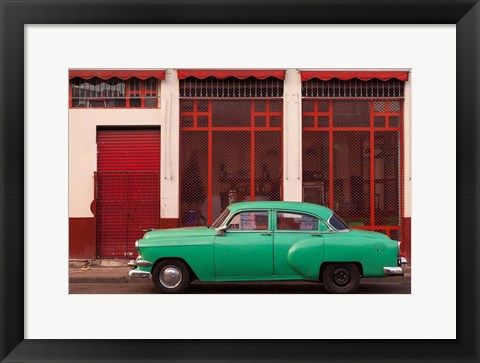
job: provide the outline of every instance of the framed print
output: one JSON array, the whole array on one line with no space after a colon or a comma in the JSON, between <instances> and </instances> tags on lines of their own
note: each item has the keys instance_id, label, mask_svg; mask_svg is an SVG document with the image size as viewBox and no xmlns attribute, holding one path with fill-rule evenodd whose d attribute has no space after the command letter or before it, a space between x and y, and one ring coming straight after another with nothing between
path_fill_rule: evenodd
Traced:
<instances>
[{"instance_id":1,"label":"framed print","mask_svg":"<svg viewBox=\"0 0 480 363\"><path fill-rule=\"evenodd\" d=\"M478 361L479 191L479 30L480 6L477 1L435 1L429 2L371 1L280 1L276 2L146 1L70 2L61 0L54 2L2 1L1 78L1 243L1 310L0 359L5 362L34 361L344 361ZM280 295L249 297L202 296L126 295L67 295L65 265L68 235L68 134L68 70L94 68L139 68L252 67L333 68L337 63L339 68L360 67L412 68L412 125L413 203L416 217L412 233L419 241L412 253L416 271L411 295L383 297L355 297ZM324 184L314 183L306 192L324 199L331 197ZM456 201L438 197L448 184L448 190L457 189ZM264 167L265 180L275 171ZM386 202L378 196L375 207ZM404 36L387 38L395 32Z\"/></svg>"}]
</instances>

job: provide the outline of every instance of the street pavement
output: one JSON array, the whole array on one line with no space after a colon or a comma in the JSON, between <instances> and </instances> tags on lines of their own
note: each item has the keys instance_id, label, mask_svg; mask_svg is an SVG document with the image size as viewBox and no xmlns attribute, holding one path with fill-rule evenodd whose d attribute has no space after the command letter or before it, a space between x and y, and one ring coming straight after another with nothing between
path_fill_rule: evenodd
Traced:
<instances>
[{"instance_id":1,"label":"street pavement","mask_svg":"<svg viewBox=\"0 0 480 363\"><path fill-rule=\"evenodd\" d=\"M153 287L151 280L128 277L129 267L70 267L69 272L69 294L155 294L159 292ZM225 283L209 283L194 281L184 293L189 294L286 294L327 294L322 284L311 282L296 281L274 282L247 282ZM411 294L411 276L408 272L404 277L395 277L362 279L357 294Z\"/></svg>"}]
</instances>

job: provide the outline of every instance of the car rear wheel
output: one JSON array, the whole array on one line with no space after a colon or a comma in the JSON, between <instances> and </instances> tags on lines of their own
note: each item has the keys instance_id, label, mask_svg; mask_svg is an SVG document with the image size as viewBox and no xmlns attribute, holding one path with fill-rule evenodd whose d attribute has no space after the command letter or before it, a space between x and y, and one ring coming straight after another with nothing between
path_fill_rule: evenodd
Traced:
<instances>
[{"instance_id":1,"label":"car rear wheel","mask_svg":"<svg viewBox=\"0 0 480 363\"><path fill-rule=\"evenodd\" d=\"M326 289L330 293L352 293L356 291L359 285L360 281L360 273L356 265L352 263L333 263L327 265L323 271L322 276L323 283Z\"/></svg>"},{"instance_id":2,"label":"car rear wheel","mask_svg":"<svg viewBox=\"0 0 480 363\"><path fill-rule=\"evenodd\" d=\"M182 261L176 260L163 260L156 264L152 272L152 280L155 287L163 293L181 293L188 287L190 280L190 274L188 268Z\"/></svg>"}]
</instances>

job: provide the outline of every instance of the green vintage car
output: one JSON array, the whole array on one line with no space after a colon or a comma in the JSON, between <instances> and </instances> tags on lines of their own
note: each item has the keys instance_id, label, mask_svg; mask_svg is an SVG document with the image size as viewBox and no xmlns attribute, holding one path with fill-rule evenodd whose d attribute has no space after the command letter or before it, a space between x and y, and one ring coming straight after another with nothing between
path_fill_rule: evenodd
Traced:
<instances>
[{"instance_id":1,"label":"green vintage car","mask_svg":"<svg viewBox=\"0 0 480 363\"><path fill-rule=\"evenodd\" d=\"M391 275L403 275L407 261L399 253L399 243L380 233L362 230L353 230L333 211L320 205L298 202L256 201L231 204L225 209L211 226L153 230L146 233L136 244L139 255L136 260L129 262L133 268L128 275L132 277L151 278L155 287L163 293L178 293L184 291L192 280L197 280L210 282L304 280L322 282L329 293L352 293L358 288L361 277L383 277Z\"/></svg>"}]
</instances>

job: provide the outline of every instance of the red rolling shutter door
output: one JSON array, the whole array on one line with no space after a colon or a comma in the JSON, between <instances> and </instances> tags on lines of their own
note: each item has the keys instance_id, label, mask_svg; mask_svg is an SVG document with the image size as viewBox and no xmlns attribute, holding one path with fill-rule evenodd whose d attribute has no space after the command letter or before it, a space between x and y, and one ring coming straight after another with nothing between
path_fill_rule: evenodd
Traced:
<instances>
[{"instance_id":1,"label":"red rolling shutter door","mask_svg":"<svg viewBox=\"0 0 480 363\"><path fill-rule=\"evenodd\" d=\"M138 171L159 172L160 168L160 129L153 130L149 129L147 130L99 130L97 136L98 160L97 171Z\"/></svg>"},{"instance_id":2,"label":"red rolling shutter door","mask_svg":"<svg viewBox=\"0 0 480 363\"><path fill-rule=\"evenodd\" d=\"M142 237L144 229L159 227L160 207L160 129L143 129L141 130L99 130L97 134L97 152L96 194L97 210L96 216L97 222L97 256L101 258L135 257L136 253L134 245L135 240Z\"/></svg>"}]
</instances>

